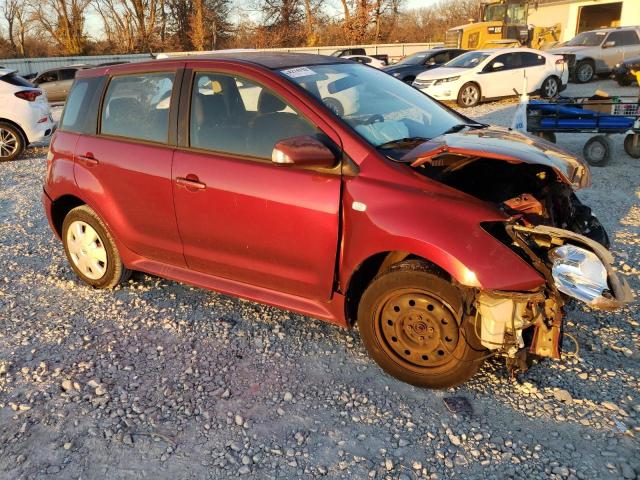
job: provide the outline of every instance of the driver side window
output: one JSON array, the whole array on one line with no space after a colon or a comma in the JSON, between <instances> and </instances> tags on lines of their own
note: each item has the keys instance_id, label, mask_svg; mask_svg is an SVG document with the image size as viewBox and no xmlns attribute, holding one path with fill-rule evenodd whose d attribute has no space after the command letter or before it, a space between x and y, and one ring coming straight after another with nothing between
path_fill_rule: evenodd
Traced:
<instances>
[{"instance_id":1,"label":"driver side window","mask_svg":"<svg viewBox=\"0 0 640 480\"><path fill-rule=\"evenodd\" d=\"M195 148L227 153L243 157L253 157L270 160L275 144L286 138L304 135L316 135L317 129L282 99L262 86L252 81L231 75L215 73L196 73L192 90L190 120L190 146Z\"/></svg>"}]
</instances>

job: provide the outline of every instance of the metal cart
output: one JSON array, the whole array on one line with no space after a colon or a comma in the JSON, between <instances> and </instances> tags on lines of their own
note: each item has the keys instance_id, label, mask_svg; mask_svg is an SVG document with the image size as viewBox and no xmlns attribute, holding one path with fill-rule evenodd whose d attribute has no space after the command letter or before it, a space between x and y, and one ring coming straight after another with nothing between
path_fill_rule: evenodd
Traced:
<instances>
[{"instance_id":1,"label":"metal cart","mask_svg":"<svg viewBox=\"0 0 640 480\"><path fill-rule=\"evenodd\" d=\"M610 135L617 134L626 134L624 142L624 150L633 158L640 158L640 99L615 97L604 100L595 100L585 97L559 97L549 101L532 100L527 106L527 131L540 137L555 143L557 133L592 133L597 134L589 139L584 146L583 151L584 156L588 163L594 166L605 166L611 159L612 146Z\"/></svg>"}]
</instances>

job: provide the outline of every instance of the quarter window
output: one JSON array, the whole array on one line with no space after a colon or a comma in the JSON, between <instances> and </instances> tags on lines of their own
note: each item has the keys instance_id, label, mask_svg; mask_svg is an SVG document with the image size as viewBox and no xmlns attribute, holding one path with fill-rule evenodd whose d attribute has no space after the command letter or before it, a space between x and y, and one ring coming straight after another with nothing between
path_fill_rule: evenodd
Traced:
<instances>
[{"instance_id":1,"label":"quarter window","mask_svg":"<svg viewBox=\"0 0 640 480\"><path fill-rule=\"evenodd\" d=\"M285 101L257 83L241 78L223 74L211 73L198 73L195 77L192 93L190 120L190 143L192 147L244 156L270 159L274 145L283 139L301 135L314 135L318 132L311 124L288 105Z\"/></svg>"},{"instance_id":2,"label":"quarter window","mask_svg":"<svg viewBox=\"0 0 640 480\"><path fill-rule=\"evenodd\" d=\"M174 78L174 72L153 73L118 76L113 78L109 84L103 105L101 121L101 133L149 141L166 143L168 138L169 114Z\"/></svg>"}]
</instances>

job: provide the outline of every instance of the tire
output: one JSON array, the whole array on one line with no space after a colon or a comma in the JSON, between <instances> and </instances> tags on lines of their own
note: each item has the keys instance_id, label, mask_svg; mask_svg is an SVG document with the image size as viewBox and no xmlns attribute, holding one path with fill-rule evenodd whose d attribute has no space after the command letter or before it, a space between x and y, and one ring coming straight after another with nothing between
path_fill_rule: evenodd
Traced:
<instances>
[{"instance_id":1,"label":"tire","mask_svg":"<svg viewBox=\"0 0 640 480\"><path fill-rule=\"evenodd\" d=\"M595 66L591 61L587 60L579 61L576 66L575 73L575 79L577 83L587 83L591 81L595 75Z\"/></svg>"},{"instance_id":2,"label":"tire","mask_svg":"<svg viewBox=\"0 0 640 480\"><path fill-rule=\"evenodd\" d=\"M415 76L409 76L404 78L403 77L402 81L410 85L414 82L415 78Z\"/></svg>"},{"instance_id":3,"label":"tire","mask_svg":"<svg viewBox=\"0 0 640 480\"><path fill-rule=\"evenodd\" d=\"M620 76L616 78L616 80L619 86L623 87L627 87L633 84L633 77L632 77L628 75L626 76Z\"/></svg>"},{"instance_id":4,"label":"tire","mask_svg":"<svg viewBox=\"0 0 640 480\"><path fill-rule=\"evenodd\" d=\"M556 143L557 140L554 132L536 132L535 135L536 136L552 143Z\"/></svg>"},{"instance_id":5,"label":"tire","mask_svg":"<svg viewBox=\"0 0 640 480\"><path fill-rule=\"evenodd\" d=\"M13 160L19 157L22 153L26 145L23 136L17 128L9 123L5 122L0 122L0 162Z\"/></svg>"},{"instance_id":6,"label":"tire","mask_svg":"<svg viewBox=\"0 0 640 480\"><path fill-rule=\"evenodd\" d=\"M635 159L640 158L640 134L629 134L625 136L624 145L624 149L627 154L631 157ZM636 144L634 148L634 137L638 137L637 138Z\"/></svg>"},{"instance_id":7,"label":"tire","mask_svg":"<svg viewBox=\"0 0 640 480\"><path fill-rule=\"evenodd\" d=\"M590 165L601 167L609 163L611 159L612 144L609 138L603 135L597 135L587 141L583 149L583 153L585 158Z\"/></svg>"},{"instance_id":8,"label":"tire","mask_svg":"<svg viewBox=\"0 0 640 480\"><path fill-rule=\"evenodd\" d=\"M551 76L546 78L542 84L540 88L540 93L543 98L552 98L558 95L561 88L561 84L559 79L555 76Z\"/></svg>"},{"instance_id":9,"label":"tire","mask_svg":"<svg viewBox=\"0 0 640 480\"><path fill-rule=\"evenodd\" d=\"M468 82L461 87L457 99L457 103L460 107L464 108L468 108L476 106L480 103L481 95L480 87L476 83Z\"/></svg>"},{"instance_id":10,"label":"tire","mask_svg":"<svg viewBox=\"0 0 640 480\"><path fill-rule=\"evenodd\" d=\"M66 256L73 270L80 279L94 288L105 289L113 288L118 284L127 280L132 272L124 266L112 236L104 223L96 213L89 206L83 205L71 210L64 219L62 229L62 238Z\"/></svg>"},{"instance_id":11,"label":"tire","mask_svg":"<svg viewBox=\"0 0 640 480\"><path fill-rule=\"evenodd\" d=\"M358 326L366 349L380 367L395 378L419 387L432 388L448 388L463 383L475 374L484 361L486 351L480 344L473 327L473 318L464 315L461 292L448 281L437 275L435 271L426 264L415 259L395 264L374 278L363 294L358 307Z\"/></svg>"}]
</instances>

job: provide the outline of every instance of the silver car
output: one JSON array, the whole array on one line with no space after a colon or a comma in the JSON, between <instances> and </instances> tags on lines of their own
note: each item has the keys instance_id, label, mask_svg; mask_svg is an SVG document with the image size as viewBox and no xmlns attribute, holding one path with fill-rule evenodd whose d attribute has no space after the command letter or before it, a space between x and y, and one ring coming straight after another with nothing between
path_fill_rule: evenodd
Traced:
<instances>
[{"instance_id":1,"label":"silver car","mask_svg":"<svg viewBox=\"0 0 640 480\"><path fill-rule=\"evenodd\" d=\"M573 80L579 83L585 83L591 81L594 75L607 75L611 73L616 65L628 58L640 55L640 27L620 27L601 29L583 32L561 46L549 50L550 53L563 54L568 58Z\"/></svg>"},{"instance_id":2,"label":"silver car","mask_svg":"<svg viewBox=\"0 0 640 480\"><path fill-rule=\"evenodd\" d=\"M42 89L46 92L50 102L60 102L65 101L72 85L77 71L89 67L84 65L76 65L65 67L46 70L38 74L32 82L38 87Z\"/></svg>"}]
</instances>

